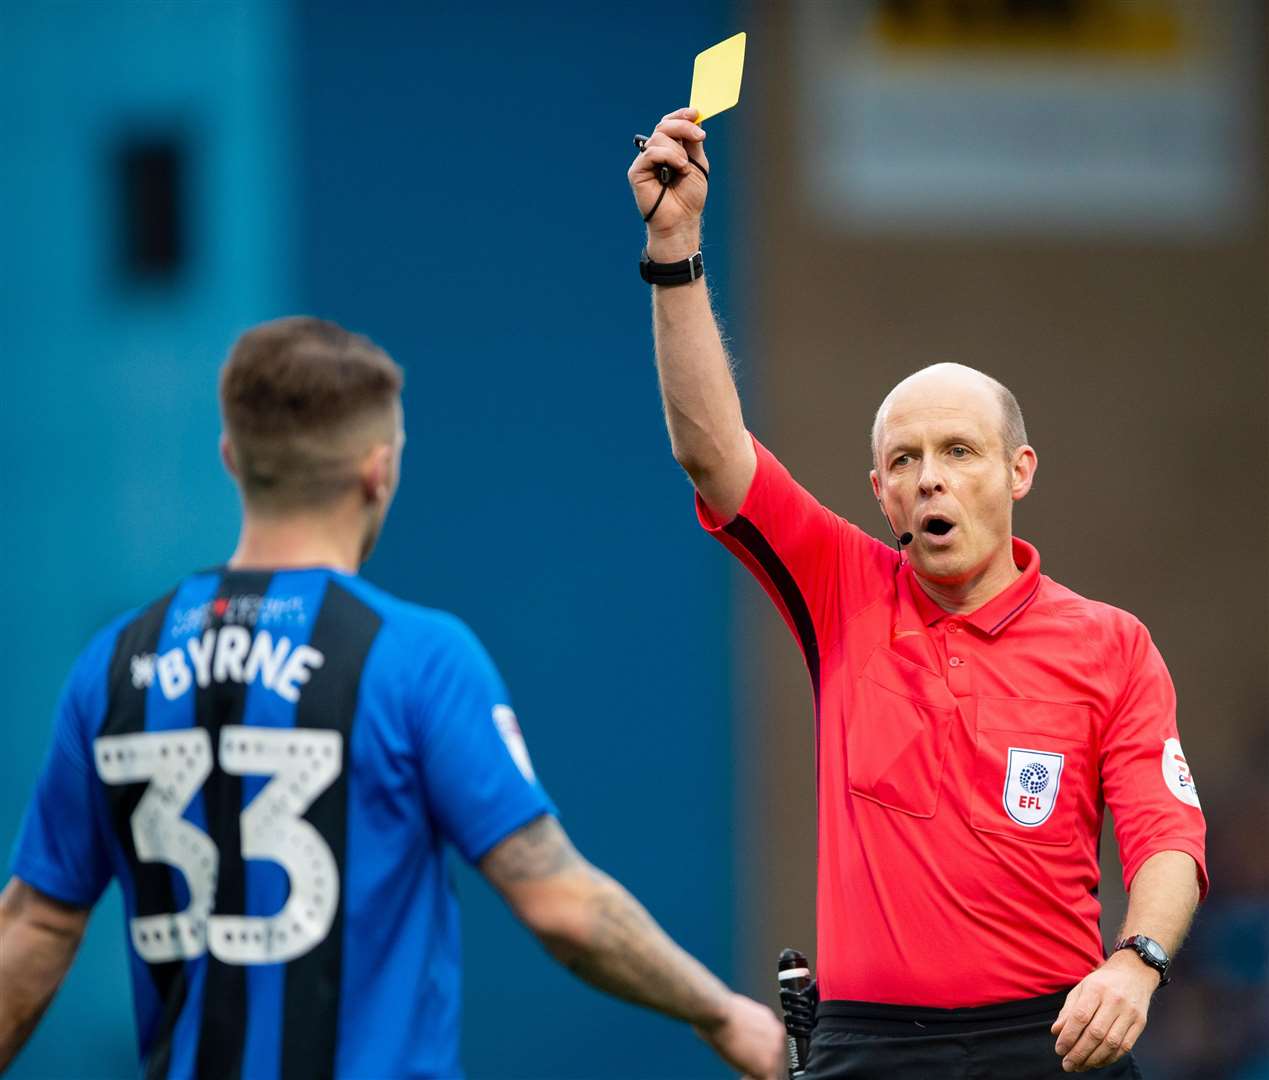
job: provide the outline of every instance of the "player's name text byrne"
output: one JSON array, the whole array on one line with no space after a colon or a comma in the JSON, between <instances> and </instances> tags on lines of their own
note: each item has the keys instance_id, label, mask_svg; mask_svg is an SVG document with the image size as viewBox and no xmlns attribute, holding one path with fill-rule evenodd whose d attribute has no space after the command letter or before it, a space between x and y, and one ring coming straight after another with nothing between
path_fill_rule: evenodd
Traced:
<instances>
[{"instance_id":1,"label":"player's name text byrne","mask_svg":"<svg viewBox=\"0 0 1269 1080\"><path fill-rule=\"evenodd\" d=\"M160 654L146 653L133 656L130 661L132 684L139 689L149 687L157 677L160 689L167 699L173 700L188 692L195 685L204 689L213 682L259 683L290 703L299 701L301 687L308 682L312 672L323 665L325 658L320 651L306 644L294 645L286 635L275 640L268 630L257 630L254 635L243 626L230 625L204 631L201 636L190 636L184 643Z\"/></svg>"}]
</instances>

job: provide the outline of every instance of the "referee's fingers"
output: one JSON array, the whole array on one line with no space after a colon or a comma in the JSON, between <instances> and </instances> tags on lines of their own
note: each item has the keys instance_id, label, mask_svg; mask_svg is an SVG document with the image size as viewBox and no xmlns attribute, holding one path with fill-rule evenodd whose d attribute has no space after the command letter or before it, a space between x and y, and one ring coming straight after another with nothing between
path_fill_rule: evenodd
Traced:
<instances>
[{"instance_id":1,"label":"referee's fingers","mask_svg":"<svg viewBox=\"0 0 1269 1080\"><path fill-rule=\"evenodd\" d=\"M1133 1023L1132 1011L1123 1011L1114 1021L1106 1036L1088 1057L1083 1067L1089 1069L1095 1069L1111 1063L1119 1058L1125 1052L1123 1047Z\"/></svg>"},{"instance_id":2,"label":"referee's fingers","mask_svg":"<svg viewBox=\"0 0 1269 1080\"><path fill-rule=\"evenodd\" d=\"M656 126L654 134L658 132L666 135L672 139L684 142L701 142L707 137L704 129L688 120L675 118L666 118Z\"/></svg>"},{"instance_id":3,"label":"referee's fingers","mask_svg":"<svg viewBox=\"0 0 1269 1080\"><path fill-rule=\"evenodd\" d=\"M1075 986L1068 994L1061 1009L1050 1030L1051 1034L1058 1035L1064 1026L1083 989L1083 982Z\"/></svg>"},{"instance_id":4,"label":"referee's fingers","mask_svg":"<svg viewBox=\"0 0 1269 1080\"><path fill-rule=\"evenodd\" d=\"M662 123L673 120L679 119L683 119L694 122L699 114L697 109L690 107L684 107L667 114L662 119Z\"/></svg>"},{"instance_id":5,"label":"referee's fingers","mask_svg":"<svg viewBox=\"0 0 1269 1080\"><path fill-rule=\"evenodd\" d=\"M688 170L688 150L681 142L661 131L654 131L643 147L643 158L647 161L665 161L679 169Z\"/></svg>"},{"instance_id":6,"label":"referee's fingers","mask_svg":"<svg viewBox=\"0 0 1269 1080\"><path fill-rule=\"evenodd\" d=\"M1065 1056L1073 1049L1083 1034L1087 1025L1091 1022L1100 1004L1100 998L1095 992L1078 987L1063 1009L1064 1017L1060 1014L1055 1050L1058 1055Z\"/></svg>"},{"instance_id":7,"label":"referee's fingers","mask_svg":"<svg viewBox=\"0 0 1269 1080\"><path fill-rule=\"evenodd\" d=\"M1146 1026L1145 1020L1141 1018L1137 1018L1130 1026L1123 1040L1120 1051L1120 1056L1131 1052L1138 1039Z\"/></svg>"},{"instance_id":8,"label":"referee's fingers","mask_svg":"<svg viewBox=\"0 0 1269 1080\"><path fill-rule=\"evenodd\" d=\"M1103 1002L1087 1023L1074 1046L1063 1055L1062 1070L1069 1072L1081 1070L1085 1067L1088 1059L1105 1039L1118 1015L1117 1010L1108 1003Z\"/></svg>"},{"instance_id":9,"label":"referee's fingers","mask_svg":"<svg viewBox=\"0 0 1269 1080\"><path fill-rule=\"evenodd\" d=\"M652 174L658 164L668 164L681 172L687 172L689 165L688 156L684 148L676 143L667 141L655 142L649 140L644 151L637 158L631 169L632 174L639 172Z\"/></svg>"}]
</instances>

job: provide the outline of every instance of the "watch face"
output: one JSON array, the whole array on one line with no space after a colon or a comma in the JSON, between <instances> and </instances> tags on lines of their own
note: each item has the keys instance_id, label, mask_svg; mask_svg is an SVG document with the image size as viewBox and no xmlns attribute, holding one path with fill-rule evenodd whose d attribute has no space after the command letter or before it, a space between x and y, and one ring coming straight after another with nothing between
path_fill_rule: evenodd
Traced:
<instances>
[{"instance_id":1,"label":"watch face","mask_svg":"<svg viewBox=\"0 0 1269 1080\"><path fill-rule=\"evenodd\" d=\"M1142 943L1144 949L1150 956L1153 959L1159 963L1165 963L1167 958L1165 953L1161 946L1155 941L1147 939Z\"/></svg>"}]
</instances>

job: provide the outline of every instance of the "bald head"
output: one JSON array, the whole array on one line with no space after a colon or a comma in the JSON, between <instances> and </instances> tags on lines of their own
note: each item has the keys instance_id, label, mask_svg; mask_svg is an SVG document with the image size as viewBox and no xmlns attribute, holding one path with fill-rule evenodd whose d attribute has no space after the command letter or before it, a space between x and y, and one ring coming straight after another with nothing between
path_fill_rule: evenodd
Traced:
<instances>
[{"instance_id":1,"label":"bald head","mask_svg":"<svg viewBox=\"0 0 1269 1080\"><path fill-rule=\"evenodd\" d=\"M874 463L879 463L882 435L889 412L913 399L943 399L949 402L976 404L986 411L994 411L1006 461L1010 460L1018 448L1028 442L1022 414L1015 396L1004 384L980 371L958 363L944 362L927 366L904 379L891 390L878 408L872 428L871 439Z\"/></svg>"}]
</instances>

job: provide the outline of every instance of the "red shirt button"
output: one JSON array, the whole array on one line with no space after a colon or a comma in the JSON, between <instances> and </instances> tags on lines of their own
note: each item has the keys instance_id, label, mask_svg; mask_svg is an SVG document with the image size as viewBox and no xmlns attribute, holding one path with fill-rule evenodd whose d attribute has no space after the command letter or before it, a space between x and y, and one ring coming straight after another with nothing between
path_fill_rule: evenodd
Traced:
<instances>
[{"instance_id":1,"label":"red shirt button","mask_svg":"<svg viewBox=\"0 0 1269 1080\"><path fill-rule=\"evenodd\" d=\"M964 661L958 657L954 656L949 659L949 665L953 667L960 666Z\"/></svg>"}]
</instances>

